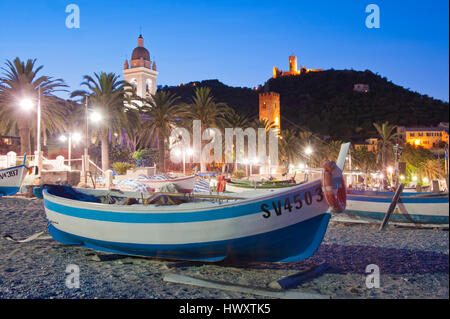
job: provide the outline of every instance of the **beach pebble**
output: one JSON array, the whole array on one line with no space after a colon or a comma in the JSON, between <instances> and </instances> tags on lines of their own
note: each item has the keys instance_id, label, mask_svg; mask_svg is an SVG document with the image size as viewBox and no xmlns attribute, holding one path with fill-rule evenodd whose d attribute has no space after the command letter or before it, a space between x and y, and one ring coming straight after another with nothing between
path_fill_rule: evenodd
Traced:
<instances>
[{"instance_id":1,"label":"beach pebble","mask_svg":"<svg viewBox=\"0 0 450 319\"><path fill-rule=\"evenodd\" d=\"M46 229L47 225L42 201L10 197L0 199L0 299L27 298L88 298L92 299L125 298L177 299L184 298L257 299L266 297L163 282L162 277L169 272L176 272L188 276L260 288L266 288L269 283L324 262L331 266L320 276L304 282L292 291L307 291L339 298L449 298L449 238L448 231L429 229L412 229L389 227L381 233L374 225L360 225L330 224L322 244L312 257L300 262L288 263L205 263L179 262L148 258L138 258L98 252L86 248L66 246L52 240L36 240L26 243L18 243L1 238L8 233L15 239L23 239ZM79 267L80 289L71 289L66 286L66 266L73 263ZM366 285L367 265L378 265L380 273L380 287L369 289ZM50 236L47 231L42 236Z\"/></svg>"}]
</instances>

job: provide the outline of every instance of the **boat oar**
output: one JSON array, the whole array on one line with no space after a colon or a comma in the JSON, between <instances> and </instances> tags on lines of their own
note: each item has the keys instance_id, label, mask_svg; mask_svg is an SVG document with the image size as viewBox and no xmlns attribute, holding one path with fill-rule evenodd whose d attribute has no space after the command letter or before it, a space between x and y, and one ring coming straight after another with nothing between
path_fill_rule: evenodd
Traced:
<instances>
[{"instance_id":1,"label":"boat oar","mask_svg":"<svg viewBox=\"0 0 450 319\"><path fill-rule=\"evenodd\" d=\"M395 193L391 203L379 229L380 230L384 230L384 229L388 222L397 204L404 187L404 185L402 182L398 187Z\"/></svg>"}]
</instances>

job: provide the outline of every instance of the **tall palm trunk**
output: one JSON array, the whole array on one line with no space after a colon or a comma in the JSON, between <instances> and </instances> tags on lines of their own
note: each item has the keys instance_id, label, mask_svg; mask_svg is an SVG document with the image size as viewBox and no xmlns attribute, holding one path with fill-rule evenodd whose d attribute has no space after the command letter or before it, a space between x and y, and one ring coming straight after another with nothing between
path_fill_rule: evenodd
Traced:
<instances>
[{"instance_id":1,"label":"tall palm trunk","mask_svg":"<svg viewBox=\"0 0 450 319\"><path fill-rule=\"evenodd\" d=\"M30 155L31 155L30 131L30 129L25 121L24 122L23 120L19 122L20 146L21 144L20 151L21 155L23 155L26 153Z\"/></svg>"},{"instance_id":2,"label":"tall palm trunk","mask_svg":"<svg viewBox=\"0 0 450 319\"><path fill-rule=\"evenodd\" d=\"M101 144L102 164L102 170L105 171L109 169L109 152L108 135L108 131L103 131L101 134Z\"/></svg>"},{"instance_id":3,"label":"tall palm trunk","mask_svg":"<svg viewBox=\"0 0 450 319\"><path fill-rule=\"evenodd\" d=\"M162 135L160 130L158 130L158 141L159 159L159 168L161 172L165 172L165 160L164 139Z\"/></svg>"}]
</instances>

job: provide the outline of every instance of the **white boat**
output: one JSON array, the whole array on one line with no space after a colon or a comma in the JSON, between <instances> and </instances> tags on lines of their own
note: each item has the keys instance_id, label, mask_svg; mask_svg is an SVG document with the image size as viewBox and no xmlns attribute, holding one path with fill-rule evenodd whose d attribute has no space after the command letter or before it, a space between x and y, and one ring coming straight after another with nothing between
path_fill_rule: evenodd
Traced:
<instances>
[{"instance_id":1,"label":"white boat","mask_svg":"<svg viewBox=\"0 0 450 319\"><path fill-rule=\"evenodd\" d=\"M331 213L329 201L330 189L337 187L336 194L345 190L345 185L335 181L341 181L343 167L349 144L345 144L341 150L337 168L333 170L333 184L325 187L325 194L322 190L322 179L316 179L304 184L271 192L265 192L248 198L216 197L220 200L211 201L212 196L189 195L191 201L177 205L146 205L137 201L144 193L137 194L133 201L134 205L121 205L117 203L127 199L125 195L114 191L86 190L78 191L66 186L48 186L43 189L44 204L50 234L58 241L65 244L82 246L98 250L121 254L187 260L218 261L227 258L246 261L287 262L302 260L311 256L318 248L325 234ZM99 198L101 194L108 195L104 198L117 200L115 204L102 204ZM177 194L177 199L186 195Z\"/></svg>"},{"instance_id":2,"label":"white boat","mask_svg":"<svg viewBox=\"0 0 450 319\"><path fill-rule=\"evenodd\" d=\"M22 165L12 167L4 169L0 169L0 196L13 195L19 191L23 181L28 173L29 168L25 165L26 161L26 154Z\"/></svg>"},{"instance_id":3,"label":"white boat","mask_svg":"<svg viewBox=\"0 0 450 319\"><path fill-rule=\"evenodd\" d=\"M145 179L139 181L146 185L149 192L158 192L163 185L167 183L172 183L176 188L178 192L183 193L192 193L194 188L196 176L192 174L192 176L173 178L157 179Z\"/></svg>"},{"instance_id":4,"label":"white boat","mask_svg":"<svg viewBox=\"0 0 450 319\"><path fill-rule=\"evenodd\" d=\"M396 207L390 218L391 222L428 224L449 224L449 198L448 193L407 193L401 195ZM345 211L347 215L361 219L382 220L385 216L392 201L394 194L393 192L349 191L347 195L347 207Z\"/></svg>"}]
</instances>

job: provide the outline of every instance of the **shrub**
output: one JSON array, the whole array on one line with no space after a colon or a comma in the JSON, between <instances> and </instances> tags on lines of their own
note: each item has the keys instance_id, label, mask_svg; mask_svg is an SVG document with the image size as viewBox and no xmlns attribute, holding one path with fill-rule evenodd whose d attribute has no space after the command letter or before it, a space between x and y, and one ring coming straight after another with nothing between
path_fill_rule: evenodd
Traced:
<instances>
[{"instance_id":1,"label":"shrub","mask_svg":"<svg viewBox=\"0 0 450 319\"><path fill-rule=\"evenodd\" d=\"M112 164L113 169L118 173L116 174L122 175L126 174L127 170L132 168L136 167L135 165L124 162L116 162Z\"/></svg>"},{"instance_id":2,"label":"shrub","mask_svg":"<svg viewBox=\"0 0 450 319\"><path fill-rule=\"evenodd\" d=\"M110 151L109 157L112 162L125 162L132 161L132 156L133 154L127 147L119 145L113 145L115 146L111 146Z\"/></svg>"},{"instance_id":3,"label":"shrub","mask_svg":"<svg viewBox=\"0 0 450 319\"><path fill-rule=\"evenodd\" d=\"M158 150L156 149L142 149L137 151L133 154L133 158L136 160L136 164L141 167L142 166L149 166L159 161Z\"/></svg>"},{"instance_id":4,"label":"shrub","mask_svg":"<svg viewBox=\"0 0 450 319\"><path fill-rule=\"evenodd\" d=\"M242 170L235 170L233 173L233 177L238 178L242 178L246 176L245 172Z\"/></svg>"}]
</instances>

